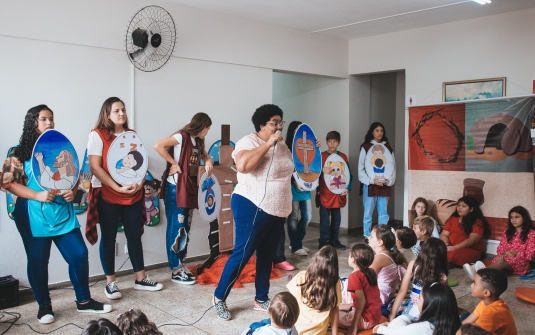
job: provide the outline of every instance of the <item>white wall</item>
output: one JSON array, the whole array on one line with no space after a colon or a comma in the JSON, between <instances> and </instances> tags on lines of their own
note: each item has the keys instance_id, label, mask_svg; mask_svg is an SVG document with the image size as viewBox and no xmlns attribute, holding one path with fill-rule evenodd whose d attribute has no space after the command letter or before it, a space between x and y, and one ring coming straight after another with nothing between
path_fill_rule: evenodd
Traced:
<instances>
[{"instance_id":1,"label":"white wall","mask_svg":"<svg viewBox=\"0 0 535 335\"><path fill-rule=\"evenodd\" d=\"M325 138L329 131L335 130L340 132L342 141L339 150L347 154L348 152L349 134L350 128L347 121L349 116L348 91L348 79L337 79L314 76L280 73L274 72L273 77L273 103L278 105L284 112L284 120L289 123L296 120L309 124L322 143L321 151L327 150ZM348 228L348 205L341 210L341 227ZM314 198L315 192L312 192L313 211L312 222L319 223L319 210L314 207ZM357 187L356 192L350 192L349 198L358 196L357 177L353 168L354 181L353 188Z\"/></svg>"},{"instance_id":2,"label":"white wall","mask_svg":"<svg viewBox=\"0 0 535 335\"><path fill-rule=\"evenodd\" d=\"M249 121L255 108L272 100L272 69L298 71L340 77L347 75L347 42L339 39L314 35L301 31L252 21L241 18L188 8L161 1L129 0L84 2L60 0L3 2L0 14L0 44L3 52L0 57L0 111L3 120L0 124L0 153L6 153L9 147L17 143L21 133L24 115L30 107L44 103L55 111L56 129L65 133L76 147L79 156L83 157L88 134L94 125L102 103L108 96L118 96L125 101L129 112L134 111L135 128L148 146L170 134L189 121L196 112L204 111L212 117L213 125L207 137L208 145L220 138L220 124L231 124L231 139L235 141L255 129ZM160 5L171 13L177 26L177 48L166 66L154 73L133 72L123 48L125 28L137 10L152 4ZM12 274L26 285L25 253L14 222L7 217L5 197L0 196L0 276ZM146 228L143 240L146 265L166 262L164 243L166 221L163 215L161 225ZM207 227L196 214L193 224L188 257L208 254ZM50 283L68 281L68 268L54 246L50 262ZM159 179L165 162L150 148L149 170ZM97 245L89 247L91 275L102 274ZM124 234L118 233L119 255L116 259L116 268L126 260ZM78 216L83 231L85 227L85 214ZM132 268L128 261L123 269Z\"/></svg>"},{"instance_id":3,"label":"white wall","mask_svg":"<svg viewBox=\"0 0 535 335\"><path fill-rule=\"evenodd\" d=\"M535 33L535 9L531 9L498 15L440 25L349 41L349 73L353 75L405 70L406 94L416 96L416 104L430 104L442 101L442 82L497 77L507 77L507 96L532 94L532 82L535 78L535 65L533 58L535 47L533 40ZM396 127L396 139L400 138L398 132L403 132L405 141L407 140L406 125L399 123ZM411 199L407 199L407 184L404 188L405 207ZM356 118L366 116L361 113ZM398 175L404 172L398 170Z\"/></svg>"}]
</instances>

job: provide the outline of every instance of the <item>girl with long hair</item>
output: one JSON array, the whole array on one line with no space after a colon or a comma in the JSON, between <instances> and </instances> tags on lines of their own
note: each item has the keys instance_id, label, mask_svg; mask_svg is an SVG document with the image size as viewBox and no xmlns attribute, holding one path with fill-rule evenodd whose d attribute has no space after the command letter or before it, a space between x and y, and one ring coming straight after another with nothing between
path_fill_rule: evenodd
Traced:
<instances>
[{"instance_id":1,"label":"girl with long hair","mask_svg":"<svg viewBox=\"0 0 535 335\"><path fill-rule=\"evenodd\" d=\"M397 318L386 326L380 325L374 328L374 332L386 335L411 335L415 334L424 335L454 335L461 326L456 298L450 287L436 282L430 282L423 287L419 297L418 308L420 312L420 317L413 323L407 322L403 319Z\"/></svg>"},{"instance_id":2,"label":"girl with long hair","mask_svg":"<svg viewBox=\"0 0 535 335\"><path fill-rule=\"evenodd\" d=\"M378 324L381 318L381 303L377 276L375 271L371 266L374 259L374 253L371 247L365 244L354 244L350 249L348 263L353 270L348 279L343 293L350 292L350 299L344 300L340 306L339 317L339 325L344 328L348 328L347 334L357 334L358 330L370 329L374 326ZM347 293L342 295L347 298Z\"/></svg>"},{"instance_id":3,"label":"girl with long hair","mask_svg":"<svg viewBox=\"0 0 535 335\"><path fill-rule=\"evenodd\" d=\"M196 113L189 123L169 137L164 138L155 144L154 148L162 158L168 162L162 178L163 183L161 193L164 200L167 220L166 245L169 267L171 271L171 281L181 284L194 284L196 281L195 277L183 264L187 252L193 209L198 208L197 181L197 171L200 159L204 159L207 174L210 175L213 168L213 161L206 151L204 140L212 123L210 117L204 113Z\"/></svg>"},{"instance_id":4,"label":"girl with long hair","mask_svg":"<svg viewBox=\"0 0 535 335\"><path fill-rule=\"evenodd\" d=\"M408 266L406 274L403 279L401 286L396 296L389 318L392 322L401 310L402 314L398 316L408 323L413 322L418 319L420 312L417 307L421 289L424 286L429 283L436 282L443 284L447 284L448 267L446 246L444 242L439 239L431 237L422 244L422 247L415 261L411 261ZM407 293L409 293L410 288L410 295L408 301L404 301Z\"/></svg>"},{"instance_id":5,"label":"girl with long hair","mask_svg":"<svg viewBox=\"0 0 535 335\"><path fill-rule=\"evenodd\" d=\"M339 278L339 268L337 252L332 246L324 246L313 256L311 262L306 271L299 272L287 285L288 290L298 301L300 313L295 327L300 335L314 334L326 334L329 324L331 325L333 335L338 334L338 316L339 306L342 300L341 295L341 286Z\"/></svg>"},{"instance_id":6,"label":"girl with long hair","mask_svg":"<svg viewBox=\"0 0 535 335\"><path fill-rule=\"evenodd\" d=\"M389 220L389 216L387 210L388 200L391 195L396 176L395 159L392 147L389 144L386 135L386 128L379 122L375 122L370 125L360 150L358 170L358 176L361 183L361 194L363 198L364 211L363 224L363 234L366 239L370 237L372 225L372 216L376 206L378 211L378 220L379 224L387 224Z\"/></svg>"},{"instance_id":7,"label":"girl with long hair","mask_svg":"<svg viewBox=\"0 0 535 335\"><path fill-rule=\"evenodd\" d=\"M95 221L99 222L102 235L100 245L100 257L107 284L103 290L109 299L120 299L122 295L116 283L115 268L115 248L117 231L119 222L122 221L126 238L129 255L135 275L134 289L150 291L157 291L162 289L162 285L149 279L146 275L144 268L143 248L141 238L145 221L143 199L143 180L123 187L113 180L108 170L107 154L113 141L125 132L134 130L128 127L128 120L125 106L122 100L116 97L110 97L103 102L95 127L90 133L87 148L87 153L91 171L93 175L89 195L90 203L89 203L86 235L91 244L96 243L96 238L90 238L95 231Z\"/></svg>"},{"instance_id":8,"label":"girl with long hair","mask_svg":"<svg viewBox=\"0 0 535 335\"><path fill-rule=\"evenodd\" d=\"M381 308L382 312L385 316L389 316L388 305L395 297L396 288L401 281L405 274L407 261L400 251L395 248L396 239L395 230L392 228L382 224L373 227L369 240L369 245L375 253L374 260L370 267L377 273L377 280L382 304Z\"/></svg>"},{"instance_id":9,"label":"girl with long hair","mask_svg":"<svg viewBox=\"0 0 535 335\"><path fill-rule=\"evenodd\" d=\"M529 274L530 270L530 262L535 255L535 229L530 215L526 208L519 206L515 206L509 212L508 225L503 234L497 249L497 255L492 261L488 268L497 269L497 270L515 272L521 275ZM477 270L486 267L480 260L474 266L466 263L463 267L468 274L473 279Z\"/></svg>"},{"instance_id":10,"label":"girl with long hair","mask_svg":"<svg viewBox=\"0 0 535 335\"><path fill-rule=\"evenodd\" d=\"M465 196L458 199L457 208L445 225L440 237L446 244L448 252L448 261L454 263L455 265L462 266L466 263L474 263L480 259L482 255L482 239L490 234L490 228L476 200L473 197Z\"/></svg>"},{"instance_id":11,"label":"girl with long hair","mask_svg":"<svg viewBox=\"0 0 535 335\"><path fill-rule=\"evenodd\" d=\"M39 105L28 110L24 120L23 132L20 138L19 145L13 149L3 165L1 187L17 197L16 205L14 213L14 220L23 242L27 257L27 272L30 285L39 306L37 317L40 323L51 323L55 321L48 286L48 265L52 242L56 245L61 254L69 265L69 276L74 288L78 312L107 313L111 311L111 305L105 305L92 299L89 287L89 272L88 251L80 231L80 226L74 211L73 201L78 181L72 189L63 191L59 194L48 191L43 191L37 182L32 170L32 153L34 145L41 134L55 126L53 111L45 105Z\"/></svg>"},{"instance_id":12,"label":"girl with long hair","mask_svg":"<svg viewBox=\"0 0 535 335\"><path fill-rule=\"evenodd\" d=\"M422 197L417 197L414 201L411 207L411 219L408 225L412 228L415 219L421 216L427 215L433 220L434 224L434 228L432 233L432 237L440 238L440 234L441 228L437 221L427 213L429 208L428 203L426 199Z\"/></svg>"}]
</instances>

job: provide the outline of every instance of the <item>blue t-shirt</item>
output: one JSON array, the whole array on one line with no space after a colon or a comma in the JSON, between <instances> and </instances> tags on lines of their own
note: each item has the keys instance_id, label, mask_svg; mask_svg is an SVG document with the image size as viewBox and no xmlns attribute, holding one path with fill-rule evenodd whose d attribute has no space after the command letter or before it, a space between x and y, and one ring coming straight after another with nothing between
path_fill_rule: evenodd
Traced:
<instances>
[{"instance_id":1,"label":"blue t-shirt","mask_svg":"<svg viewBox=\"0 0 535 335\"><path fill-rule=\"evenodd\" d=\"M292 197L292 201L303 201L310 200L311 198L310 191L301 191L294 183L292 177L291 185Z\"/></svg>"},{"instance_id":2,"label":"blue t-shirt","mask_svg":"<svg viewBox=\"0 0 535 335\"><path fill-rule=\"evenodd\" d=\"M48 203L28 199L28 212L32 234L35 237L45 237L56 236L68 233L79 226L72 202L66 202L62 196L57 195L52 202ZM31 167L31 159L24 162L24 170L28 180L27 187L38 192L42 191L33 174Z\"/></svg>"}]
</instances>

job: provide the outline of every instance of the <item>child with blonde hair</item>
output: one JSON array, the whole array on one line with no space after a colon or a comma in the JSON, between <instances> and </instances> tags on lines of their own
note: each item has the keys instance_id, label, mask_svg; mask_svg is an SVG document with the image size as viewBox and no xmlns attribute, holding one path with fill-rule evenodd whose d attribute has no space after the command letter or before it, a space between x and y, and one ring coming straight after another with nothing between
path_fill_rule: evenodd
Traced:
<instances>
[{"instance_id":1,"label":"child with blonde hair","mask_svg":"<svg viewBox=\"0 0 535 335\"><path fill-rule=\"evenodd\" d=\"M425 215L429 215L428 212L429 207L426 199L422 197L419 197L415 199L411 208L411 220L409 225L412 229L414 222L414 220L419 217ZM431 217L434 223L434 228L432 233L432 237L440 238L441 227L435 219Z\"/></svg>"},{"instance_id":2,"label":"child with blonde hair","mask_svg":"<svg viewBox=\"0 0 535 335\"><path fill-rule=\"evenodd\" d=\"M296 323L295 327L300 335L326 334L330 323L333 335L338 335L339 306L342 300L341 293L341 286L339 278L339 269L338 256L336 250L330 246L324 246L314 255L311 262L306 271L299 272L287 285L288 290L296 299L298 303L300 313Z\"/></svg>"},{"instance_id":3,"label":"child with blonde hair","mask_svg":"<svg viewBox=\"0 0 535 335\"><path fill-rule=\"evenodd\" d=\"M415 245L411 248L414 253L417 257L421 248L421 244L431 237L433 237L433 230L436 229L433 219L430 216L424 215L416 218L413 222L413 229L417 237L417 241Z\"/></svg>"}]
</instances>

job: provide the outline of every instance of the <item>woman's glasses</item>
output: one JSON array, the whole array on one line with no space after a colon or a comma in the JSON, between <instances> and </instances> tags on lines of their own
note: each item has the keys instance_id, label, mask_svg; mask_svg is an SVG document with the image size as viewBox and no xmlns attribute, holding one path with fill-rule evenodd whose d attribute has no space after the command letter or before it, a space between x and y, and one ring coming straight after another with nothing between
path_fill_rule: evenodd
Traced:
<instances>
[{"instance_id":1,"label":"woman's glasses","mask_svg":"<svg viewBox=\"0 0 535 335\"><path fill-rule=\"evenodd\" d=\"M266 124L270 124L274 126L276 128L284 128L285 122L285 121L276 122L274 121L268 121L270 122L266 122Z\"/></svg>"}]
</instances>

